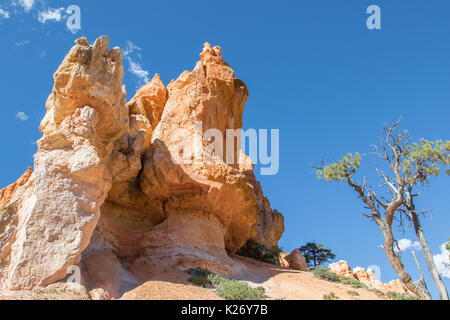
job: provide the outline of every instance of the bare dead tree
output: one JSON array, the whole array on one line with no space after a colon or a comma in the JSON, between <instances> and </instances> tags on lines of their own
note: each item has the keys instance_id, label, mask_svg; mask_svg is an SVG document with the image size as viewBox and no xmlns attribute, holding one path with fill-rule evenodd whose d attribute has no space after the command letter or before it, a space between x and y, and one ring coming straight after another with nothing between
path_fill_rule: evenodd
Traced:
<instances>
[{"instance_id":1,"label":"bare dead tree","mask_svg":"<svg viewBox=\"0 0 450 320\"><path fill-rule=\"evenodd\" d=\"M374 154L386 165L391 175L385 174L382 169L376 168L376 172L383 182L380 186L381 190L386 190L390 197L378 196L364 178L362 183L355 182L354 175L360 166L361 158L358 153L354 155L348 154L339 162L329 165L322 164L317 171L319 178L323 178L327 181L345 181L356 192L368 211L364 215L374 221L380 227L384 240L383 247L387 258L401 280L410 291L422 299L432 299L425 285L419 285L415 283L405 269L401 259L401 250L395 250L393 246L397 246L392 230L394 220L398 221L399 226L403 228L406 221L412 222L427 261L427 265L441 293L441 298L447 298L443 293L445 289L434 264L431 253L425 239L413 201L412 187L420 180L424 181L427 177L440 173L435 164L440 163L448 164L448 158L442 158L442 142L436 143L436 147L432 149L433 143L422 139L422 150L420 145L414 144L415 150L411 150L410 139L406 131L398 131L399 121L384 129L380 137L380 146L374 146ZM432 159L425 159L422 165L423 170L412 170L412 165L418 160L418 155L431 153ZM437 279L441 282L442 286L438 285ZM405 161L404 156L410 157Z\"/></svg>"}]
</instances>

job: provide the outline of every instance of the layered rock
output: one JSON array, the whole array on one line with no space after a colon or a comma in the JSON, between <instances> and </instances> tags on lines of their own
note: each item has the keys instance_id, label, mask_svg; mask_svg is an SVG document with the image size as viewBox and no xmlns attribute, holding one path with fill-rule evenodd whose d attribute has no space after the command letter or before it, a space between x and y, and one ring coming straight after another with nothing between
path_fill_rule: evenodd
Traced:
<instances>
[{"instance_id":1,"label":"layered rock","mask_svg":"<svg viewBox=\"0 0 450 320\"><path fill-rule=\"evenodd\" d=\"M46 104L47 112L40 126L43 137L39 140L33 171L29 170L15 183L0 192L0 285L15 290L47 285L64 279L73 265L80 265L82 283L99 299L116 298L143 282L135 271L150 261L183 268L202 266L224 271L237 270L240 266L228 257L252 238L268 246L276 246L284 230L283 216L271 208L254 176L252 163L237 146L233 147L218 137L233 129L239 142L243 110L248 94L245 84L235 77L232 68L223 61L220 48L206 45L193 71L186 71L166 88L157 75L126 104L122 81L123 73L122 56L120 48L108 49L110 39L101 36L91 47L85 38L78 39L54 75L55 84Z\"/></svg>"}]
</instances>

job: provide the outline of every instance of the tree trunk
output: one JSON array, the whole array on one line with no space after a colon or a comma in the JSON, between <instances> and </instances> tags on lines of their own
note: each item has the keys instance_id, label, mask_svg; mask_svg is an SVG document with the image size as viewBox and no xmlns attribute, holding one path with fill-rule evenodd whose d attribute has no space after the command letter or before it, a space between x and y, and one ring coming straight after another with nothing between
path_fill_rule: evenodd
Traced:
<instances>
[{"instance_id":1,"label":"tree trunk","mask_svg":"<svg viewBox=\"0 0 450 320\"><path fill-rule=\"evenodd\" d=\"M448 293L444 284L441 278L434 262L433 256L430 250L423 232L423 229L420 223L419 219L415 210L411 210L410 212L412 219L415 231L423 252L427 266L432 277L438 289L441 300L449 300Z\"/></svg>"},{"instance_id":2,"label":"tree trunk","mask_svg":"<svg viewBox=\"0 0 450 320\"><path fill-rule=\"evenodd\" d=\"M387 258L401 280L407 288L409 290L418 297L424 300L430 300L427 296L414 282L410 276L406 271L399 257L395 254L394 247L394 240L391 228L385 221L379 218L375 219L381 230L383 235L384 241L383 247Z\"/></svg>"},{"instance_id":3,"label":"tree trunk","mask_svg":"<svg viewBox=\"0 0 450 320\"><path fill-rule=\"evenodd\" d=\"M420 279L417 284L427 296L430 301L432 299L431 294L430 294L425 281L421 268L419 262L417 258L414 250L411 251L411 252L415 261L420 275Z\"/></svg>"}]
</instances>

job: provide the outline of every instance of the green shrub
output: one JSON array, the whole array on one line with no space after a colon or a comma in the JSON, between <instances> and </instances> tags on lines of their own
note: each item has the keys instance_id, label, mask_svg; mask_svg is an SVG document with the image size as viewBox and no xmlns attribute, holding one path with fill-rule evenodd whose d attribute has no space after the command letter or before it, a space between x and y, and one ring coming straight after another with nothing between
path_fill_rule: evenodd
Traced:
<instances>
[{"instance_id":1,"label":"green shrub","mask_svg":"<svg viewBox=\"0 0 450 320\"><path fill-rule=\"evenodd\" d=\"M334 294L336 293L331 292L331 293L327 295L323 295L323 299L326 300L337 300L340 298Z\"/></svg>"},{"instance_id":2,"label":"green shrub","mask_svg":"<svg viewBox=\"0 0 450 320\"><path fill-rule=\"evenodd\" d=\"M353 278L341 276L342 277L339 277L340 282L343 284L349 285L356 289L360 288L367 289L369 288L364 284L358 280Z\"/></svg>"},{"instance_id":3,"label":"green shrub","mask_svg":"<svg viewBox=\"0 0 450 320\"><path fill-rule=\"evenodd\" d=\"M348 294L352 296L359 296L358 292L350 290L346 292L348 293L346 294Z\"/></svg>"},{"instance_id":4,"label":"green shrub","mask_svg":"<svg viewBox=\"0 0 450 320\"><path fill-rule=\"evenodd\" d=\"M417 298L407 294L401 294L393 292L388 292L387 295L390 299L395 300L418 300Z\"/></svg>"},{"instance_id":5,"label":"green shrub","mask_svg":"<svg viewBox=\"0 0 450 320\"><path fill-rule=\"evenodd\" d=\"M264 287L251 288L245 281L232 280L224 278L213 273L206 269L200 268L195 268L188 271L191 276L188 281L198 286L215 290L216 294L221 297L228 300L263 300L267 299Z\"/></svg>"},{"instance_id":6,"label":"green shrub","mask_svg":"<svg viewBox=\"0 0 450 320\"><path fill-rule=\"evenodd\" d=\"M214 274L208 270L200 267L196 267L198 268L191 269L187 272L191 277L187 281L195 285L207 288L212 288L213 284L210 278Z\"/></svg>"},{"instance_id":7,"label":"green shrub","mask_svg":"<svg viewBox=\"0 0 450 320\"><path fill-rule=\"evenodd\" d=\"M217 295L225 299L230 300L263 300L267 299L264 288L262 287L252 288L244 281L231 280L222 278L220 278L216 285L216 291Z\"/></svg>"},{"instance_id":8,"label":"green shrub","mask_svg":"<svg viewBox=\"0 0 450 320\"><path fill-rule=\"evenodd\" d=\"M282 250L276 246L269 248L266 245L259 243L252 239L249 239L243 247L239 249L236 253L238 255L251 258L260 261L267 263L279 265L279 256Z\"/></svg>"},{"instance_id":9,"label":"green shrub","mask_svg":"<svg viewBox=\"0 0 450 320\"><path fill-rule=\"evenodd\" d=\"M380 291L382 290L374 289L368 289L368 291L372 292L381 297L383 297L385 295L384 292Z\"/></svg>"},{"instance_id":10,"label":"green shrub","mask_svg":"<svg viewBox=\"0 0 450 320\"><path fill-rule=\"evenodd\" d=\"M329 271L329 269L321 266L317 266L312 272L314 276L315 276L318 278L333 282L340 282L340 278L335 274Z\"/></svg>"}]
</instances>

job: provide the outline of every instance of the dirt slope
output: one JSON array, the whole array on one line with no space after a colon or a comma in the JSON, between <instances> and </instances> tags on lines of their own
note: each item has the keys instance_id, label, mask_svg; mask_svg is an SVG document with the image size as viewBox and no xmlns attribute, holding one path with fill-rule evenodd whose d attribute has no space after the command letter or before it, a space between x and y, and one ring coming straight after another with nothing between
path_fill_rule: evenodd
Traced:
<instances>
[{"instance_id":1,"label":"dirt slope","mask_svg":"<svg viewBox=\"0 0 450 320\"><path fill-rule=\"evenodd\" d=\"M262 286L266 289L266 293L270 299L301 300L322 300L324 295L330 294L332 292L342 300L378 300L382 299L375 294L364 289L355 289L349 286L330 282L316 278L309 272L304 272L283 268L242 257L234 256L233 260L246 265L251 272L242 275L236 279L247 281L249 285L253 287ZM146 269L146 274L154 274L143 285L125 294L121 299L130 300L152 300L156 299L161 300L181 299L210 300L221 299L210 290L193 286L187 282L188 276L185 272L178 270L173 270L165 269L155 263L150 269ZM358 293L358 296L352 296L346 292L351 290Z\"/></svg>"}]
</instances>

